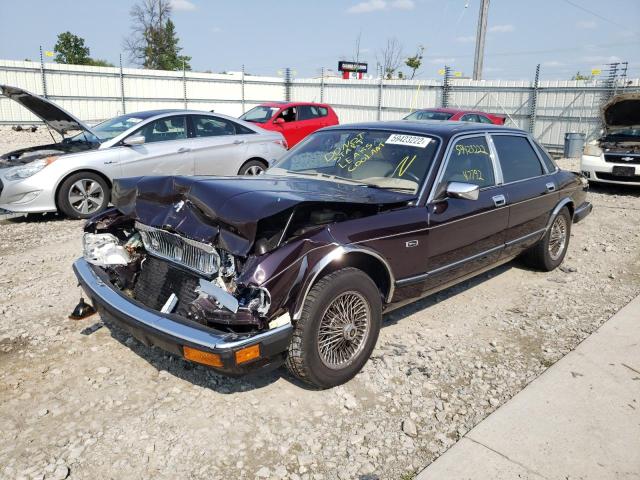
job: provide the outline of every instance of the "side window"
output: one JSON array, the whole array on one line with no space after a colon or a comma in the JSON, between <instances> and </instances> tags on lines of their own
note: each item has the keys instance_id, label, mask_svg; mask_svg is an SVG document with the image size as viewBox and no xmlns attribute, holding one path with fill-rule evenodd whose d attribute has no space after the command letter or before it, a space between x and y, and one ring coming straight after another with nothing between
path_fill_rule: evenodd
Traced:
<instances>
[{"instance_id":1,"label":"side window","mask_svg":"<svg viewBox=\"0 0 640 480\"><path fill-rule=\"evenodd\" d=\"M495 181L492 161L489 153L490 151L484 136L479 136L475 137L469 137L459 140L453 145L449 156L447 165L442 178L442 183L456 182L471 183L477 185L482 188L494 185Z\"/></svg>"},{"instance_id":2,"label":"side window","mask_svg":"<svg viewBox=\"0 0 640 480\"><path fill-rule=\"evenodd\" d=\"M299 106L298 109L298 120L307 120L319 117L317 108L314 106Z\"/></svg>"},{"instance_id":3,"label":"side window","mask_svg":"<svg viewBox=\"0 0 640 480\"><path fill-rule=\"evenodd\" d=\"M283 118L285 122L291 122L296 121L296 116L297 112L296 111L296 107L291 107L284 110L279 114L277 118Z\"/></svg>"},{"instance_id":4,"label":"side window","mask_svg":"<svg viewBox=\"0 0 640 480\"><path fill-rule=\"evenodd\" d=\"M156 120L144 126L132 135L142 134L145 138L145 143L150 143L183 139L187 138L185 116L175 116Z\"/></svg>"},{"instance_id":5,"label":"side window","mask_svg":"<svg viewBox=\"0 0 640 480\"><path fill-rule=\"evenodd\" d=\"M545 148L541 146L538 142L534 142L537 150L545 165L549 173L550 172L555 172L557 168L556 164L552 159L550 155Z\"/></svg>"},{"instance_id":6,"label":"side window","mask_svg":"<svg viewBox=\"0 0 640 480\"><path fill-rule=\"evenodd\" d=\"M478 115L478 116L480 123L493 124L493 122L487 117L483 115Z\"/></svg>"},{"instance_id":7,"label":"side window","mask_svg":"<svg viewBox=\"0 0 640 480\"><path fill-rule=\"evenodd\" d=\"M499 159L503 175L504 183L512 182L542 175L544 172L541 164L532 146L526 137L522 136L504 135L493 135L492 137Z\"/></svg>"},{"instance_id":8,"label":"side window","mask_svg":"<svg viewBox=\"0 0 640 480\"><path fill-rule=\"evenodd\" d=\"M467 114L461 117L461 121L472 122L479 123L480 121L477 115L475 114Z\"/></svg>"},{"instance_id":9,"label":"side window","mask_svg":"<svg viewBox=\"0 0 640 480\"><path fill-rule=\"evenodd\" d=\"M193 121L194 135L196 138L228 135L236 135L236 130L235 123L222 118L196 115L192 116Z\"/></svg>"},{"instance_id":10,"label":"side window","mask_svg":"<svg viewBox=\"0 0 640 480\"><path fill-rule=\"evenodd\" d=\"M319 116L322 117L324 117L328 115L328 109L324 107L318 107Z\"/></svg>"}]
</instances>

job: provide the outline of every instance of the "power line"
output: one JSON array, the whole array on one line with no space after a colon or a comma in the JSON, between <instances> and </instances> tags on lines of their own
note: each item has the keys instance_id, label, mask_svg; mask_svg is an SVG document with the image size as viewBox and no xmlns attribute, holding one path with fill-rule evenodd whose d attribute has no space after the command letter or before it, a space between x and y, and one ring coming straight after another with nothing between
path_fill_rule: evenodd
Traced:
<instances>
[{"instance_id":1,"label":"power line","mask_svg":"<svg viewBox=\"0 0 640 480\"><path fill-rule=\"evenodd\" d=\"M631 30L629 30L628 26L620 24L597 13L578 4L577 4L570 0L563 0L568 4L572 6L590 14L604 21L612 24L630 32L635 33Z\"/></svg>"}]
</instances>

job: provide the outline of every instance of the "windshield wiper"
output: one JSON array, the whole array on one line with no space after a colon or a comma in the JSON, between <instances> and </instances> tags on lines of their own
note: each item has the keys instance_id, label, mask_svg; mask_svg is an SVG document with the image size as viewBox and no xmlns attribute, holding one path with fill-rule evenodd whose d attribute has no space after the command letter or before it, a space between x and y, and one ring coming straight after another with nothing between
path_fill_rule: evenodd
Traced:
<instances>
[{"instance_id":1,"label":"windshield wiper","mask_svg":"<svg viewBox=\"0 0 640 480\"><path fill-rule=\"evenodd\" d=\"M384 186L372 183L362 182L360 183L363 185L372 188L387 190L394 190L407 191L412 193L416 193L414 188L406 187L402 187Z\"/></svg>"}]
</instances>

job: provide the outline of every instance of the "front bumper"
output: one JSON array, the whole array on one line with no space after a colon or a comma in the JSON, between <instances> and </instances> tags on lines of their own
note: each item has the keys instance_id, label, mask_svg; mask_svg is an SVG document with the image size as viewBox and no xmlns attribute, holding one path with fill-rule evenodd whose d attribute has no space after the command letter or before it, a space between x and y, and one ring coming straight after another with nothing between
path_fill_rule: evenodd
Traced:
<instances>
[{"instance_id":1,"label":"front bumper","mask_svg":"<svg viewBox=\"0 0 640 480\"><path fill-rule=\"evenodd\" d=\"M79 283L94 306L103 317L118 325L147 346L155 345L164 350L184 357L184 346L219 355L223 366L211 368L229 375L241 375L258 369L273 368L281 364L290 342L293 330L292 324L288 324L255 334L239 334L220 331L180 318L174 315L157 312L126 296L111 286L105 273L81 258L74 262L73 268ZM241 365L237 365L235 353L239 350L259 344L260 358Z\"/></svg>"},{"instance_id":2,"label":"front bumper","mask_svg":"<svg viewBox=\"0 0 640 480\"><path fill-rule=\"evenodd\" d=\"M582 174L591 182L598 182L625 185L633 185L640 186L640 165L632 165L620 163L605 162L603 155L596 156L582 155L581 160L580 169ZM625 177L613 175L613 166L635 167L635 175Z\"/></svg>"},{"instance_id":3,"label":"front bumper","mask_svg":"<svg viewBox=\"0 0 640 480\"><path fill-rule=\"evenodd\" d=\"M27 213L54 212L57 210L55 202L55 182L50 179L43 180L40 176L41 172L25 179L21 180L7 180L4 176L11 168L0 169L0 208L9 212L22 214Z\"/></svg>"},{"instance_id":4,"label":"front bumper","mask_svg":"<svg viewBox=\"0 0 640 480\"><path fill-rule=\"evenodd\" d=\"M589 202L585 202L575 209L573 216L573 223L577 223L583 219L590 214L593 209L593 205Z\"/></svg>"}]
</instances>

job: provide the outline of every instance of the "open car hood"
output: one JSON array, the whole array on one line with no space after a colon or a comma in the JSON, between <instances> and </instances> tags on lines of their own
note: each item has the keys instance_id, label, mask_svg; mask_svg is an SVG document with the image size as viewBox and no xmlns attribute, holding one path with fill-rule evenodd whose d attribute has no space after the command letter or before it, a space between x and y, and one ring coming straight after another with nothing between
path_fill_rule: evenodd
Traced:
<instances>
[{"instance_id":1,"label":"open car hood","mask_svg":"<svg viewBox=\"0 0 640 480\"><path fill-rule=\"evenodd\" d=\"M414 195L330 181L286 176L261 175L257 177L136 177L115 180L112 195L112 203L121 213L146 225L174 231L191 239L215 245L235 255L246 256L251 250L260 229L260 221L272 218L301 204L326 204L351 206L359 204L376 205L403 204L413 199Z\"/></svg>"},{"instance_id":2,"label":"open car hood","mask_svg":"<svg viewBox=\"0 0 640 480\"><path fill-rule=\"evenodd\" d=\"M614 96L603 108L602 113L604 125L608 131L613 131L621 129L636 128L640 128L640 93L631 93Z\"/></svg>"},{"instance_id":3,"label":"open car hood","mask_svg":"<svg viewBox=\"0 0 640 480\"><path fill-rule=\"evenodd\" d=\"M51 128L62 135L70 131L74 131L83 130L93 134L90 127L54 103L45 98L16 87L5 85L0 85L0 92L5 96L15 101L30 111Z\"/></svg>"}]
</instances>

